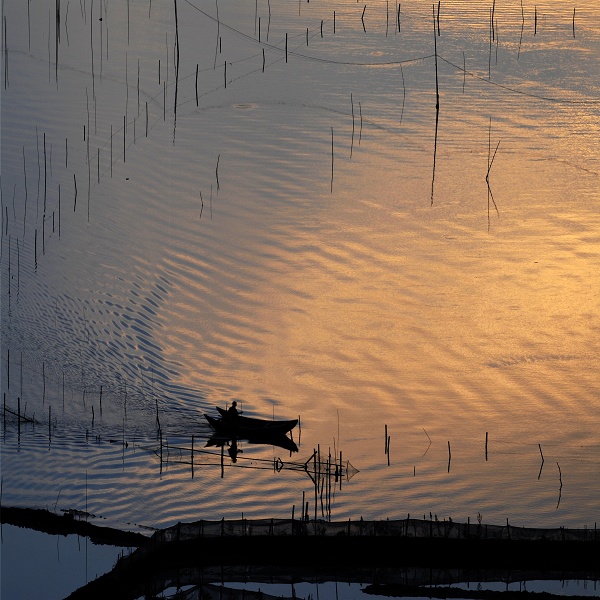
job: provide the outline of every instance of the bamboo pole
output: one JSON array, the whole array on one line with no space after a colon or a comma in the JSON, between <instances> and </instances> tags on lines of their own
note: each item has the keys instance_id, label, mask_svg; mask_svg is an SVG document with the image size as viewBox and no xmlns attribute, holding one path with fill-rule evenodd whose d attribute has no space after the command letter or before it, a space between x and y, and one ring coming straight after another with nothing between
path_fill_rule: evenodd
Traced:
<instances>
[{"instance_id":1,"label":"bamboo pole","mask_svg":"<svg viewBox=\"0 0 600 600\"><path fill-rule=\"evenodd\" d=\"M350 96L351 102L352 127L351 144L350 154L350 158L352 158L355 132L355 116L354 111L353 96L351 92Z\"/></svg>"},{"instance_id":2,"label":"bamboo pole","mask_svg":"<svg viewBox=\"0 0 600 600\"><path fill-rule=\"evenodd\" d=\"M332 126L331 128L331 176L330 191L332 194L333 190L334 168L334 131Z\"/></svg>"}]
</instances>

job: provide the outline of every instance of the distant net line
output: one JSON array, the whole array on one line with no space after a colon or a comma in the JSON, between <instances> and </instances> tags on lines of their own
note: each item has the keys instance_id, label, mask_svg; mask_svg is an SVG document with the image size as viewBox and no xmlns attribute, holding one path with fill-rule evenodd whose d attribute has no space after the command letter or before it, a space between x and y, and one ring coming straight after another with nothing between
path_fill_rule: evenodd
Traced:
<instances>
[{"instance_id":1,"label":"distant net line","mask_svg":"<svg viewBox=\"0 0 600 600\"><path fill-rule=\"evenodd\" d=\"M600 103L600 100L596 99L584 100L577 100L563 99L551 97L524 91L491 80L467 70L460 66L446 59L438 54L438 58L459 71L483 82L497 87L509 92L548 102L581 105L592 104L596 104Z\"/></svg>"},{"instance_id":2,"label":"distant net line","mask_svg":"<svg viewBox=\"0 0 600 600\"><path fill-rule=\"evenodd\" d=\"M301 59L329 64L334 64L348 66L397 66L425 60L435 55L431 55L398 61L378 62L370 62L342 61L317 57L304 54L288 49L287 54ZM254 37L243 32L227 24L199 8L190 2L190 0L184 0L188 5L209 19L235 34L252 42L281 53L285 53L286 50L274 44L258 40Z\"/></svg>"},{"instance_id":3,"label":"distant net line","mask_svg":"<svg viewBox=\"0 0 600 600\"><path fill-rule=\"evenodd\" d=\"M578 105L594 105L600 103L600 99L580 100L561 99L528 92L496 82L466 70L438 54L439 58L456 69L476 79L512 93L548 102ZM386 66L399 66L427 60L433 58L434 54L408 59L396 61L373 62L344 61L311 56L289 49L286 53L300 59L327 64L347 66L365 66L369 67ZM285 53L285 49L273 44L261 41L223 22L196 6L189 0L184 0L189 6L233 33L255 43L281 53Z\"/></svg>"}]
</instances>

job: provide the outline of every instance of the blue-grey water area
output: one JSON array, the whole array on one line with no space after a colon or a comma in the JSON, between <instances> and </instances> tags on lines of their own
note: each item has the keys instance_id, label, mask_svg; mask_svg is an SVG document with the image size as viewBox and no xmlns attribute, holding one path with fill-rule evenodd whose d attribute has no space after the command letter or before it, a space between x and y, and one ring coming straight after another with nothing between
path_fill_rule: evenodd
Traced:
<instances>
[{"instance_id":1,"label":"blue-grey water area","mask_svg":"<svg viewBox=\"0 0 600 600\"><path fill-rule=\"evenodd\" d=\"M30 600L37 598L48 600L65 598L73 591L107 571L111 570L120 555L129 552L128 548L93 544L88 538L75 535L52 535L3 523L1 527L1 536L0 551L2 567L0 574L0 597L15 600Z\"/></svg>"},{"instance_id":2,"label":"blue-grey water area","mask_svg":"<svg viewBox=\"0 0 600 600\"><path fill-rule=\"evenodd\" d=\"M81 511L103 524L146 531L194 519L289 517L306 501L311 518L392 519L413 515L535 527L594 527L599 520L600 442L600 148L600 6L593 0L567 5L558 1L358 3L349 0L226 2L205 1L7 0L2 3L1 138L1 500L4 505ZM206 444L211 432L203 416L235 400L248 416L301 420L292 433L299 452L241 442L236 464ZM325 503L301 467L316 451L351 465L354 476L328 488Z\"/></svg>"}]
</instances>

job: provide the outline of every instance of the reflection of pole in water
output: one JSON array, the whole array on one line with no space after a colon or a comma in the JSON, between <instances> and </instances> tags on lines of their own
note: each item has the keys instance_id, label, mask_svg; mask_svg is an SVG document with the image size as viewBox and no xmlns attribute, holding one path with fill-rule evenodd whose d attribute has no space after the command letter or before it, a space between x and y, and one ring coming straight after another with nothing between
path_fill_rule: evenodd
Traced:
<instances>
[{"instance_id":1,"label":"reflection of pole in water","mask_svg":"<svg viewBox=\"0 0 600 600\"><path fill-rule=\"evenodd\" d=\"M499 212L490 186L489 179L490 172L498 149L500 141L498 143L493 154L491 154L491 116L490 121L488 135L488 168L486 176L486 181L488 192L488 231L490 227L490 211L491 205L492 203L499 217Z\"/></svg>"},{"instance_id":2,"label":"reflection of pole in water","mask_svg":"<svg viewBox=\"0 0 600 600\"><path fill-rule=\"evenodd\" d=\"M435 6L433 5L434 39L435 74L436 88L436 112L435 129L434 144L433 167L432 175L431 196L431 205L433 205L434 197L434 190L435 170L436 164L437 142L439 118L439 92L438 71L437 48L436 22L435 17Z\"/></svg>"},{"instance_id":3,"label":"reflection of pole in water","mask_svg":"<svg viewBox=\"0 0 600 600\"><path fill-rule=\"evenodd\" d=\"M222 445L221 448L221 478L225 477L224 476L224 445Z\"/></svg>"},{"instance_id":4,"label":"reflection of pole in water","mask_svg":"<svg viewBox=\"0 0 600 600\"><path fill-rule=\"evenodd\" d=\"M559 479L560 483L558 500L556 509L557 508L558 509L561 500L562 488L563 486L561 469L559 464L557 461L557 465L559 473Z\"/></svg>"},{"instance_id":5,"label":"reflection of pole in water","mask_svg":"<svg viewBox=\"0 0 600 600\"><path fill-rule=\"evenodd\" d=\"M326 483L328 478L339 484L341 489L343 477L348 481L359 471L348 461L344 464L341 451L338 459L333 459L330 451L329 458L320 455L320 451L315 450L306 460L293 460L285 461L278 457L274 458L247 458L236 455L235 464L227 465L224 460L224 444L219 443L220 453L209 450L195 447L195 437L190 445L170 445L169 450L174 452L163 458L162 430L159 429L159 448L146 448L158 457L160 461L190 465L192 472L199 466L214 466L219 465L223 476L225 466L236 466L242 468L269 470L279 473L284 469L306 473L313 483L317 482L322 493L326 488L321 486L322 481ZM195 457L199 455L206 458L202 461ZM329 483L330 493L333 488L333 483ZM270 445L266 441L264 445Z\"/></svg>"}]
</instances>

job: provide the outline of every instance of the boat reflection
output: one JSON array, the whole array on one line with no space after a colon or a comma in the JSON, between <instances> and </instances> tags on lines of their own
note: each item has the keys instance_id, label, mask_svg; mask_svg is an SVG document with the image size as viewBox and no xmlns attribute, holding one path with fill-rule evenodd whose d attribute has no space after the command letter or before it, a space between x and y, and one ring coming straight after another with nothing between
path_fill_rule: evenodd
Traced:
<instances>
[{"instance_id":1,"label":"boat reflection","mask_svg":"<svg viewBox=\"0 0 600 600\"><path fill-rule=\"evenodd\" d=\"M215 434L208 439L204 447L216 447L223 448L227 447L227 451L232 461L237 462L238 454L243 453L238 444L239 441L251 444L269 445L287 450L291 453L298 452L298 447L292 439L283 434L255 433L257 434L248 435L243 437L224 434Z\"/></svg>"}]
</instances>

